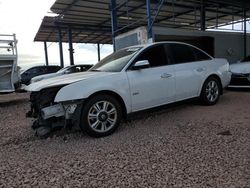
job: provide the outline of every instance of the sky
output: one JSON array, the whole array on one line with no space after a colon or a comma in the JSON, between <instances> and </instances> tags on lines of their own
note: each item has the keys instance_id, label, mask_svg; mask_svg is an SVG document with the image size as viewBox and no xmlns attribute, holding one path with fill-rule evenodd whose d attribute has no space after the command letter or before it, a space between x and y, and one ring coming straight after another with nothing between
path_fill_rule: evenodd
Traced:
<instances>
[{"instance_id":1,"label":"sky","mask_svg":"<svg viewBox=\"0 0 250 188\"><path fill-rule=\"evenodd\" d=\"M11 34L15 33L18 41L17 47L18 49L18 65L25 69L25 68L30 67L36 65L41 65L45 64L44 45L42 42L34 42L34 38L39 28L43 18L46 15L50 16L50 8L56 0L0 0L0 34ZM97 58L97 46L93 44L74 44L75 51L74 56L75 64L94 64L98 61ZM48 43L48 48L49 64L54 64L58 65L60 64L58 43ZM114 51L111 45L101 45L101 59ZM63 43L64 55L64 60L65 66L69 65L69 58L68 45Z\"/></svg>"}]
</instances>

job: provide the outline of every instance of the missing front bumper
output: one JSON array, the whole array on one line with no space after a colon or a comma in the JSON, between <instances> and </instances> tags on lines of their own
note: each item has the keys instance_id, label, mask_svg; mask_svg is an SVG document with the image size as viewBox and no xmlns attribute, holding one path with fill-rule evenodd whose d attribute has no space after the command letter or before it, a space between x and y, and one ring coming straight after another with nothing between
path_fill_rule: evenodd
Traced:
<instances>
[{"instance_id":1,"label":"missing front bumper","mask_svg":"<svg viewBox=\"0 0 250 188\"><path fill-rule=\"evenodd\" d=\"M75 112L78 106L78 104L74 103L65 105L61 104L58 104L41 109L41 115L42 119L46 120L50 118L56 117L56 118L64 116L65 119L70 119L71 117Z\"/></svg>"},{"instance_id":2,"label":"missing front bumper","mask_svg":"<svg viewBox=\"0 0 250 188\"><path fill-rule=\"evenodd\" d=\"M58 117L65 116L65 111L64 107L60 104L56 104L56 105L51 106L43 108L42 110L41 108L41 116L44 120L54 117Z\"/></svg>"}]
</instances>

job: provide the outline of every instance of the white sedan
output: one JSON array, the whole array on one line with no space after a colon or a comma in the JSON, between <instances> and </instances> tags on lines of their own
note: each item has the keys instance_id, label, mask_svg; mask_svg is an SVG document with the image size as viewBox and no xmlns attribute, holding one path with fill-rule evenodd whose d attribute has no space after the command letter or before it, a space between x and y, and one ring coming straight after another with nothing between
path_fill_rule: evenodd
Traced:
<instances>
[{"instance_id":1,"label":"white sedan","mask_svg":"<svg viewBox=\"0 0 250 188\"><path fill-rule=\"evenodd\" d=\"M225 87L229 84L231 76L228 62L224 59L214 59L203 51L193 46L184 43L174 42L162 42L139 46L129 47L116 52L105 58L86 72L62 76L45 80L29 85L26 89L31 92L30 100L31 102L31 110L28 115L36 117L37 121L33 124L33 128L36 129L38 134L43 135L47 133L52 129L54 124L60 121L73 123L78 125L91 136L98 137L110 135L118 126L122 118L126 118L127 115L135 112L191 98L198 97L203 104L210 105L216 104Z\"/></svg>"}]
</instances>

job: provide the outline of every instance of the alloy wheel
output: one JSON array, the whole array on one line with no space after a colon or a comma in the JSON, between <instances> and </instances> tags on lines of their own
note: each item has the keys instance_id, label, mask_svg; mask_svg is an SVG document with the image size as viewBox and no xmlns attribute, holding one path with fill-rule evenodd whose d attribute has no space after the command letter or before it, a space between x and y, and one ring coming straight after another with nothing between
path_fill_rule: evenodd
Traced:
<instances>
[{"instance_id":1,"label":"alloy wheel","mask_svg":"<svg viewBox=\"0 0 250 188\"><path fill-rule=\"evenodd\" d=\"M107 101L99 101L97 102L91 106L88 112L87 119L90 126L93 130L100 133L104 133L108 131L114 127L117 121L117 110L116 108L111 102Z\"/></svg>"},{"instance_id":2,"label":"alloy wheel","mask_svg":"<svg viewBox=\"0 0 250 188\"><path fill-rule=\"evenodd\" d=\"M206 96L208 100L208 101L212 102L216 101L219 95L219 88L217 82L213 80L209 81L206 87Z\"/></svg>"}]
</instances>

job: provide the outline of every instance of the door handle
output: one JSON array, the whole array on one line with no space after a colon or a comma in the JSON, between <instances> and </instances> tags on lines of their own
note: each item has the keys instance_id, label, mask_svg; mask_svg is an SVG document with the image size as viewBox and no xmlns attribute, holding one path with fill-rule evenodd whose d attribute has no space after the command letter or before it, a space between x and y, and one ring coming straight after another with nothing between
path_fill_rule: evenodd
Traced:
<instances>
[{"instance_id":1,"label":"door handle","mask_svg":"<svg viewBox=\"0 0 250 188\"><path fill-rule=\"evenodd\" d=\"M205 68L200 67L196 69L197 72L201 72L205 71Z\"/></svg>"},{"instance_id":2,"label":"door handle","mask_svg":"<svg viewBox=\"0 0 250 188\"><path fill-rule=\"evenodd\" d=\"M161 78L168 78L172 77L172 74L164 73L161 75Z\"/></svg>"}]
</instances>

